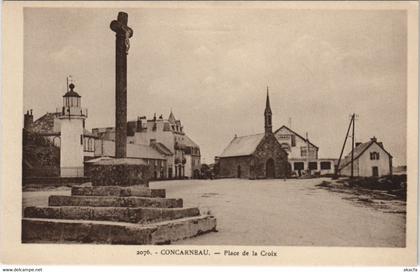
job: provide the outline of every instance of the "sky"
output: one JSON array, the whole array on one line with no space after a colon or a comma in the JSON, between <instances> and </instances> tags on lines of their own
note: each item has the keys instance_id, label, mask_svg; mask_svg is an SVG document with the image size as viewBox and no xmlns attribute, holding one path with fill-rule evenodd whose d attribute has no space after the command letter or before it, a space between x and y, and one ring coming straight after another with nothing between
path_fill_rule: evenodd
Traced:
<instances>
[{"instance_id":1,"label":"sky","mask_svg":"<svg viewBox=\"0 0 420 272\"><path fill-rule=\"evenodd\" d=\"M201 148L202 162L210 163L219 155L236 134L240 136L264 132L264 111L267 85L269 87L274 129L291 124L291 128L303 136L307 132L311 141L319 147L319 158L338 158L352 113L357 113L355 142L365 142L375 135L394 157L394 165L406 165L407 29L405 11L315 10L244 8L233 9L220 6L216 8L158 8L124 9L128 14L128 24L133 30L128 57L128 120L145 115L150 118L156 113L167 118L171 110L182 123L186 132ZM66 87L66 76L72 75L77 91L82 97L82 106L88 108L87 128L113 126L115 107L115 34L108 26L121 9L67 8L25 8L24 13L24 111L33 109L35 119L61 106Z\"/></svg>"}]
</instances>

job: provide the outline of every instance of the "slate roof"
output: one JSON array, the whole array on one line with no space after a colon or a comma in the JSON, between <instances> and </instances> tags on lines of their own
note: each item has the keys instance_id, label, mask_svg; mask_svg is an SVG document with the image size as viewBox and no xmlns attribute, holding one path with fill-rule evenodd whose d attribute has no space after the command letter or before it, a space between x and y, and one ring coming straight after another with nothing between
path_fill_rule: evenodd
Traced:
<instances>
[{"instance_id":1,"label":"slate roof","mask_svg":"<svg viewBox=\"0 0 420 272\"><path fill-rule=\"evenodd\" d=\"M165 158L163 155L149 145L133 144L127 144L127 157L130 158L154 159L164 160ZM100 150L98 150L98 156L106 156L113 157L115 154L115 142L113 141L105 140L101 140L102 142L101 144L103 147L100 154Z\"/></svg>"},{"instance_id":2,"label":"slate roof","mask_svg":"<svg viewBox=\"0 0 420 272\"><path fill-rule=\"evenodd\" d=\"M171 110L168 120L171 124L175 124L176 120L176 119L173 114L172 111L173 110Z\"/></svg>"},{"instance_id":3,"label":"slate roof","mask_svg":"<svg viewBox=\"0 0 420 272\"><path fill-rule=\"evenodd\" d=\"M152 159L165 159L165 157L156 150L150 146L148 145L131 144L127 144L127 157L143 158Z\"/></svg>"},{"instance_id":4,"label":"slate roof","mask_svg":"<svg viewBox=\"0 0 420 272\"><path fill-rule=\"evenodd\" d=\"M150 145L156 149L156 150L162 154L169 156L173 155L173 154L170 149L166 147L163 143L157 142Z\"/></svg>"},{"instance_id":5,"label":"slate roof","mask_svg":"<svg viewBox=\"0 0 420 272\"><path fill-rule=\"evenodd\" d=\"M86 136L94 138L99 138L93 134L93 133L86 129L83 129L83 135Z\"/></svg>"},{"instance_id":6,"label":"slate roof","mask_svg":"<svg viewBox=\"0 0 420 272\"><path fill-rule=\"evenodd\" d=\"M57 114L55 113L48 113L48 112L42 116L35 121L34 122L32 125L31 130L38 133L49 133L53 132L54 124L54 118L55 120Z\"/></svg>"},{"instance_id":7,"label":"slate roof","mask_svg":"<svg viewBox=\"0 0 420 272\"><path fill-rule=\"evenodd\" d=\"M359 144L358 146L354 148L354 155L353 153L354 161L355 161L367 150L368 150L370 146L374 144L378 145L381 149L391 157L393 156L387 151L379 144L374 140L371 139L370 141L363 143ZM347 165L351 163L351 150L348 155L340 162L339 169L340 170L347 166Z\"/></svg>"},{"instance_id":8,"label":"slate roof","mask_svg":"<svg viewBox=\"0 0 420 272\"><path fill-rule=\"evenodd\" d=\"M265 133L259 133L261 134L247 135L248 136L234 137L232 140L219 157L231 157L244 156L251 155L256 149L258 145L264 137Z\"/></svg>"},{"instance_id":9,"label":"slate roof","mask_svg":"<svg viewBox=\"0 0 420 272\"><path fill-rule=\"evenodd\" d=\"M183 136L182 144L186 145L184 146L199 148L199 146L190 138L186 135Z\"/></svg>"},{"instance_id":10,"label":"slate roof","mask_svg":"<svg viewBox=\"0 0 420 272\"><path fill-rule=\"evenodd\" d=\"M48 113L48 112L39 118L32 124L31 131L36 132L43 135L44 136L59 136L61 135L60 131L54 131L54 121L57 117L58 113ZM93 133L86 129L83 129L83 135L88 137L97 138Z\"/></svg>"}]
</instances>

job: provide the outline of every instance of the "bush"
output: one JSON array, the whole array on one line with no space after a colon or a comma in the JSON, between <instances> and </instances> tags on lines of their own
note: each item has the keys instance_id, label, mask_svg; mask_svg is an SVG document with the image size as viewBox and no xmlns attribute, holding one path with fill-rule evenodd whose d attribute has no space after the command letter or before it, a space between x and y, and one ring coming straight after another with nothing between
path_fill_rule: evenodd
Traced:
<instances>
[{"instance_id":1,"label":"bush","mask_svg":"<svg viewBox=\"0 0 420 272\"><path fill-rule=\"evenodd\" d=\"M396 176L386 176L378 178L379 177L364 177L356 178L352 180L348 180L347 182L350 187L354 187L355 186L368 189L377 190L396 190L401 189L406 187L406 175L400 175Z\"/></svg>"},{"instance_id":2,"label":"bush","mask_svg":"<svg viewBox=\"0 0 420 272\"><path fill-rule=\"evenodd\" d=\"M324 187L331 187L331 182L327 181L326 182L325 180L321 182L321 183L317 185L315 186Z\"/></svg>"}]
</instances>

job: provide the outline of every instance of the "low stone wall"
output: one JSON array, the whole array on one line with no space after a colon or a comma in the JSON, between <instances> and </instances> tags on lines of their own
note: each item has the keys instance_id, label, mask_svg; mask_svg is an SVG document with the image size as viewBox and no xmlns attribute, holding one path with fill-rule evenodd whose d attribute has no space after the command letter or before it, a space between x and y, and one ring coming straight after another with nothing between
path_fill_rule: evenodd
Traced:
<instances>
[{"instance_id":1,"label":"low stone wall","mask_svg":"<svg viewBox=\"0 0 420 272\"><path fill-rule=\"evenodd\" d=\"M58 177L23 177L22 181L22 185L58 185L62 186L67 185L74 185L86 183L91 181L89 177L60 177L56 176Z\"/></svg>"}]
</instances>

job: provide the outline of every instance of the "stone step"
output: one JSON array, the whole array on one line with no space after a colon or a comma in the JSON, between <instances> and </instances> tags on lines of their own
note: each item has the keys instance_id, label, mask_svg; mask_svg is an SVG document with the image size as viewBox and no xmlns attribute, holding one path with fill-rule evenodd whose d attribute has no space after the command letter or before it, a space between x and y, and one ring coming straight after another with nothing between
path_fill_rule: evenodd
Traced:
<instances>
[{"instance_id":1,"label":"stone step","mask_svg":"<svg viewBox=\"0 0 420 272\"><path fill-rule=\"evenodd\" d=\"M41 218L62 219L85 220L115 221L122 222L138 223L157 222L195 216L199 216L200 212L198 208L137 208L115 207L63 206L57 206L55 207L26 207L24 210L24 217L29 218Z\"/></svg>"},{"instance_id":2,"label":"stone step","mask_svg":"<svg viewBox=\"0 0 420 272\"><path fill-rule=\"evenodd\" d=\"M49 196L49 206L81 206L104 207L145 207L168 208L183 208L183 199L154 198L140 197L127 197L105 196L74 196L54 195Z\"/></svg>"},{"instance_id":3,"label":"stone step","mask_svg":"<svg viewBox=\"0 0 420 272\"><path fill-rule=\"evenodd\" d=\"M150 244L169 244L174 241L193 237L198 235L216 230L216 220L213 216L206 215L194 217L174 220L151 224L138 224L117 222L99 221L76 220L25 218L22 219L22 243L86 243L109 244L135 244L139 245Z\"/></svg>"},{"instance_id":4,"label":"stone step","mask_svg":"<svg viewBox=\"0 0 420 272\"><path fill-rule=\"evenodd\" d=\"M73 186L71 193L74 196L119 196L124 197L128 196L151 197L157 197L164 198L166 197L166 193L165 189L151 189L147 187L139 186L131 186L127 187L119 186Z\"/></svg>"}]
</instances>

